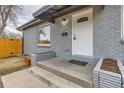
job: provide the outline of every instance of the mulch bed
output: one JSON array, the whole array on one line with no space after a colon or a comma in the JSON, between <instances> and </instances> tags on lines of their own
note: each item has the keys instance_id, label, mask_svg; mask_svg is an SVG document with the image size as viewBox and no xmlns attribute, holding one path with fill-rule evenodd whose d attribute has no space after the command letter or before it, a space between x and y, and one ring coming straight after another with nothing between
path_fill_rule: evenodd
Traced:
<instances>
[{"instance_id":1,"label":"mulch bed","mask_svg":"<svg viewBox=\"0 0 124 93\"><path fill-rule=\"evenodd\" d=\"M29 67L31 67L26 65L25 65L23 61L23 57L12 57L8 58L0 59L0 76L8 74L19 70L25 69Z\"/></svg>"},{"instance_id":2,"label":"mulch bed","mask_svg":"<svg viewBox=\"0 0 124 93\"><path fill-rule=\"evenodd\" d=\"M3 88L3 84L1 78L1 76L12 73L13 72L28 68L31 67L26 65L25 65L23 61L23 57L21 56L17 56L19 57L14 57L4 58L0 58L0 88Z\"/></svg>"},{"instance_id":3,"label":"mulch bed","mask_svg":"<svg viewBox=\"0 0 124 93\"><path fill-rule=\"evenodd\" d=\"M119 74L120 72L119 67L117 65L117 60L109 59L104 59L102 64L101 69L104 70L112 72L117 73Z\"/></svg>"}]
</instances>

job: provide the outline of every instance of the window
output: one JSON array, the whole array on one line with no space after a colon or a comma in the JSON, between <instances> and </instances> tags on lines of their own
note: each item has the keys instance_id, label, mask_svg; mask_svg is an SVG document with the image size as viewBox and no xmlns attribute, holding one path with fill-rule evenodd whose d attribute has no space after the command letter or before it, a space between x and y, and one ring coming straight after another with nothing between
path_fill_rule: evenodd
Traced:
<instances>
[{"instance_id":1,"label":"window","mask_svg":"<svg viewBox=\"0 0 124 93\"><path fill-rule=\"evenodd\" d=\"M121 11L122 15L121 13L121 21L122 19L121 26L121 37L124 42L124 6L122 6L121 9L122 13Z\"/></svg>"},{"instance_id":2,"label":"window","mask_svg":"<svg viewBox=\"0 0 124 93\"><path fill-rule=\"evenodd\" d=\"M38 32L38 46L50 46L50 26L48 25L44 25L46 26L41 27Z\"/></svg>"}]
</instances>

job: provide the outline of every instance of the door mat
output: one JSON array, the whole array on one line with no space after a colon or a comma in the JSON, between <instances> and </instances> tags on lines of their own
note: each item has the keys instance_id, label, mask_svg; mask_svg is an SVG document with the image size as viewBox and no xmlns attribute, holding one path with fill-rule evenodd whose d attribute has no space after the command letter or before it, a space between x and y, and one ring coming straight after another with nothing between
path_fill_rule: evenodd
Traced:
<instances>
[{"instance_id":1,"label":"door mat","mask_svg":"<svg viewBox=\"0 0 124 93\"><path fill-rule=\"evenodd\" d=\"M72 60L68 61L68 63L72 63L78 65L85 66L89 63L87 62L79 61L75 60Z\"/></svg>"}]
</instances>

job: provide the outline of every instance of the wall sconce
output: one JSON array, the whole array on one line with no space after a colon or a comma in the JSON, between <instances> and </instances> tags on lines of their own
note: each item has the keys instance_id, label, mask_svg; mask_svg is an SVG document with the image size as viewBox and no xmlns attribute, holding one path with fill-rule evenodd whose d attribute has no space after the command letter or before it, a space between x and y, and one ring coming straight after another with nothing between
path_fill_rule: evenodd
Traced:
<instances>
[{"instance_id":1,"label":"wall sconce","mask_svg":"<svg viewBox=\"0 0 124 93\"><path fill-rule=\"evenodd\" d=\"M67 19L63 18L61 24L63 26L67 25L68 21Z\"/></svg>"}]
</instances>

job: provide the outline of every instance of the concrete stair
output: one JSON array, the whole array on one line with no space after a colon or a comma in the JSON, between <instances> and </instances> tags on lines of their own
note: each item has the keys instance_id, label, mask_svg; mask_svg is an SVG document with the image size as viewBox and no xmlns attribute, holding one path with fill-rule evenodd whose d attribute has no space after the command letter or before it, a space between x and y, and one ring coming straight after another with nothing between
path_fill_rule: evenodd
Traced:
<instances>
[{"instance_id":1,"label":"concrete stair","mask_svg":"<svg viewBox=\"0 0 124 93\"><path fill-rule=\"evenodd\" d=\"M92 86L92 82L90 82L82 78L79 78L77 74L76 73L74 74L70 73L72 72L68 73L70 72L65 73L67 72L63 69L58 69L51 66L47 66L41 63L38 63L37 66L50 72L58 76L63 78L76 84L82 87L89 88L93 87ZM65 63L65 65L66 65L66 64Z\"/></svg>"},{"instance_id":2,"label":"concrete stair","mask_svg":"<svg viewBox=\"0 0 124 93\"><path fill-rule=\"evenodd\" d=\"M70 60L58 58L54 58L54 59L47 60L36 63L38 64L34 67L32 67L28 70L33 73L33 75L37 77L41 80L47 83L49 87L65 87L63 88L70 87L80 87L89 88L93 87L92 84L92 70L94 66L90 64L87 64L89 65L83 67L83 66L72 64L67 62Z\"/></svg>"},{"instance_id":3,"label":"concrete stair","mask_svg":"<svg viewBox=\"0 0 124 93\"><path fill-rule=\"evenodd\" d=\"M80 88L82 87L78 85L67 80L56 75L52 73L37 66L29 68L29 71L36 77L44 83L47 84L48 87L50 87L57 88L55 87L64 88Z\"/></svg>"}]
</instances>

